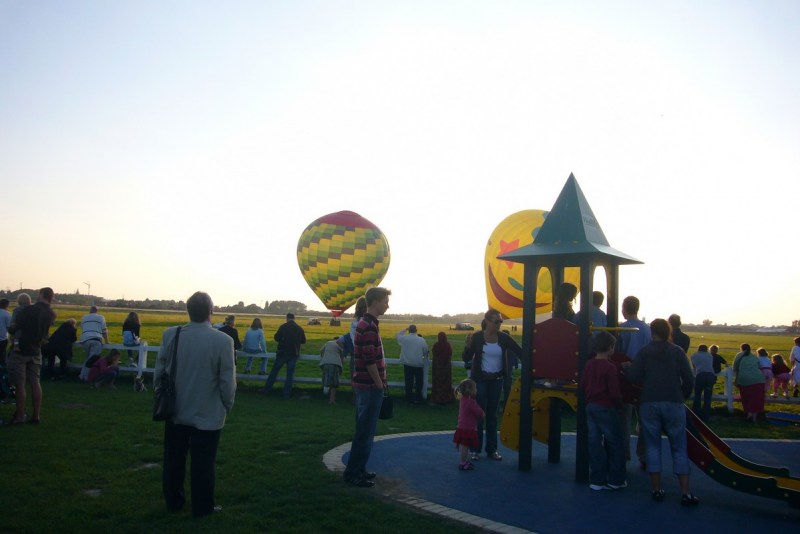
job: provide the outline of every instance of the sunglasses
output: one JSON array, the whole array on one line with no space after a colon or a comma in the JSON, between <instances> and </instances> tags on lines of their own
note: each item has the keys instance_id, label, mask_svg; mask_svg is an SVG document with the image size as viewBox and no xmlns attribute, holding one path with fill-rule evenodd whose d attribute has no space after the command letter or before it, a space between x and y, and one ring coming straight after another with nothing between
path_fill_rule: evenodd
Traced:
<instances>
[{"instance_id":1,"label":"sunglasses","mask_svg":"<svg viewBox=\"0 0 800 534\"><path fill-rule=\"evenodd\" d=\"M494 324L498 325L503 323L503 320L501 319L495 319L497 320L488 321Z\"/></svg>"}]
</instances>

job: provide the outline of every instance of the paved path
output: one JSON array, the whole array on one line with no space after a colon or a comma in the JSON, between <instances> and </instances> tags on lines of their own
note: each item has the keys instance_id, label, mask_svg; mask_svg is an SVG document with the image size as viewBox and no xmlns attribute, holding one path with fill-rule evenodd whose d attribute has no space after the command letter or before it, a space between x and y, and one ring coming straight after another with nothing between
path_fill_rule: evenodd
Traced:
<instances>
[{"instance_id":1,"label":"paved path","mask_svg":"<svg viewBox=\"0 0 800 534\"><path fill-rule=\"evenodd\" d=\"M575 434L564 434L562 438L562 461L558 464L546 463L547 446L534 442L533 467L530 472L519 472L516 452L500 447L504 460L498 463L482 457L472 472L461 472L457 470L458 455L452 442L452 431L380 436L376 439L368 468L379 473L374 489L353 488L353 491L381 491L401 502L494 532L513 533L613 532L660 533L687 531L732 533L753 529L760 531L787 532L796 531L800 522L800 510L791 508L784 502L750 495L730 489L717 483L693 466L692 488L702 501L697 508L681 508L676 478L671 475L671 463L664 443L665 488L668 497L661 503L652 502L649 495L649 480L647 474L630 464L627 489L616 492L593 492L584 484L574 482ZM728 440L733 449L746 459L767 465L789 467L793 476L800 476L800 442L785 440ZM342 471L349 452L349 443L329 451L324 458L325 466L334 471Z\"/></svg>"}]
</instances>

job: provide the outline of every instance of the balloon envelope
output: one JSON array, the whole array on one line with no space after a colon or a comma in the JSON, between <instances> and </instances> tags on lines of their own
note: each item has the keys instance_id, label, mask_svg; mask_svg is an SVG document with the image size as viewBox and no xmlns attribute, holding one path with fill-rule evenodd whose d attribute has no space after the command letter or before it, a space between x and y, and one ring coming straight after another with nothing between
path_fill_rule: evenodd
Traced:
<instances>
[{"instance_id":1,"label":"balloon envelope","mask_svg":"<svg viewBox=\"0 0 800 534\"><path fill-rule=\"evenodd\" d=\"M497 310L506 318L522 318L522 311L524 288L524 264L497 259L497 256L531 244L549 212L541 210L524 210L512 214L499 223L490 236L485 251L485 276L488 306ZM552 283L549 271L541 268L537 282L536 314L552 312ZM579 268L566 268L563 281L572 283L579 287Z\"/></svg>"},{"instance_id":2,"label":"balloon envelope","mask_svg":"<svg viewBox=\"0 0 800 534\"><path fill-rule=\"evenodd\" d=\"M326 307L337 317L357 302L369 287L378 285L388 270L390 259L389 243L381 230L370 221L351 211L341 211L323 216L308 225L301 235L297 247L298 264L305 280Z\"/></svg>"}]
</instances>

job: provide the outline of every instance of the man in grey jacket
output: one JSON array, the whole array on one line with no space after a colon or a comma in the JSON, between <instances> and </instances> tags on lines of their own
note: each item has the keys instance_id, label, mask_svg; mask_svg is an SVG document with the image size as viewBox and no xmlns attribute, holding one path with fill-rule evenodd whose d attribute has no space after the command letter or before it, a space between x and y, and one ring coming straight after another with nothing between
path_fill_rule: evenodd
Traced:
<instances>
[{"instance_id":1,"label":"man in grey jacket","mask_svg":"<svg viewBox=\"0 0 800 534\"><path fill-rule=\"evenodd\" d=\"M166 506L169 511L179 511L185 504L184 482L187 454L191 451L191 479L192 513L196 518L222 510L214 502L215 476L215 461L219 440L226 416L233 407L236 388L233 340L228 335L213 328L211 322L213 304L209 294L197 292L187 300L187 309L191 322L181 327L171 327L164 332L154 374L154 388L160 387L163 372L170 369L174 346L177 341L176 386L176 412L173 418L165 422L162 486Z\"/></svg>"}]
</instances>

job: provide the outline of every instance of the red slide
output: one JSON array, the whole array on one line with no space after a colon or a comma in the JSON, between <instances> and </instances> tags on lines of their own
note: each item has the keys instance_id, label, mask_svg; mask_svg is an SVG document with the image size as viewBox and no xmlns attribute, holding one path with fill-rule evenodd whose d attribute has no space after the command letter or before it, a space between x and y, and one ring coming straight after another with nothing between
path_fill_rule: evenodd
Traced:
<instances>
[{"instance_id":1,"label":"red slide","mask_svg":"<svg viewBox=\"0 0 800 534\"><path fill-rule=\"evenodd\" d=\"M733 489L755 495L787 501L794 508L800 508L800 479L791 476L788 469L784 467L779 468L761 465L747 460L737 455L726 442L718 436L687 407L686 412L686 425L688 453L691 460L702 470L716 481Z\"/></svg>"}]
</instances>

